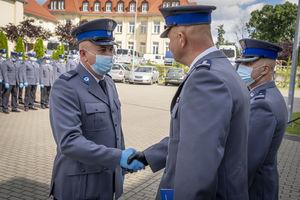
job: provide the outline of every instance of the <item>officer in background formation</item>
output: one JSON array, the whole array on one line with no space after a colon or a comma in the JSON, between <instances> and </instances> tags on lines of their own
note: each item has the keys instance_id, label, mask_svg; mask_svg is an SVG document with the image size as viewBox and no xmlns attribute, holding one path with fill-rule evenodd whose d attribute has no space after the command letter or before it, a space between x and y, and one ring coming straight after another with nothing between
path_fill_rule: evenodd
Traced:
<instances>
[{"instance_id":1,"label":"officer in background formation","mask_svg":"<svg viewBox=\"0 0 300 200\"><path fill-rule=\"evenodd\" d=\"M34 100L37 84L38 86L38 81L39 79L37 73L35 62L36 60L33 53L28 53L29 58L25 63L25 65L23 69L24 85L26 87L25 90L24 109L24 111L28 111L28 109L37 110L36 106L35 108L34 105Z\"/></svg>"},{"instance_id":2,"label":"officer in background formation","mask_svg":"<svg viewBox=\"0 0 300 200\"><path fill-rule=\"evenodd\" d=\"M2 111L3 104L2 103L3 93L4 89L4 85L2 71L2 64L6 59L6 49L1 49L0 52L0 111Z\"/></svg>"},{"instance_id":3,"label":"officer in background formation","mask_svg":"<svg viewBox=\"0 0 300 200\"><path fill-rule=\"evenodd\" d=\"M136 159L151 167L153 173L165 167L156 198L159 200L169 194L177 200L210 200L214 199L231 200L248 200L247 165L247 144L250 103L249 96L246 86L232 66L225 54L216 48L212 39L210 27L212 10L216 10L214 6L189 5L163 8L159 8L166 21L166 30L162 33L161 37L170 39L169 47L176 61L190 67L188 74L179 87L171 103L171 115L170 136L158 143L141 152L134 153L129 161Z\"/></svg>"},{"instance_id":4,"label":"officer in background formation","mask_svg":"<svg viewBox=\"0 0 300 200\"><path fill-rule=\"evenodd\" d=\"M65 59L64 55L59 55L59 61L54 63L53 67L54 75L54 80L56 80L60 75L65 73L66 71L67 73L66 67L66 63L65 65L64 60L65 62L64 57Z\"/></svg>"},{"instance_id":5,"label":"officer in background formation","mask_svg":"<svg viewBox=\"0 0 300 200\"><path fill-rule=\"evenodd\" d=\"M278 45L264 41L255 39L241 39L240 43L243 49L243 54L241 58L236 61L239 65L237 70L241 77L247 85L250 91L250 103L251 107L250 114L249 135L248 142L248 175L249 199L252 200L261 199L278 200L279 180L277 166L277 153L281 143L286 128L287 120L287 108L283 97L272 79L276 62L278 56L278 52L282 51L282 47Z\"/></svg>"},{"instance_id":6,"label":"officer in background formation","mask_svg":"<svg viewBox=\"0 0 300 200\"><path fill-rule=\"evenodd\" d=\"M8 59L1 64L2 73L4 84L5 89L3 95L3 112L7 114L9 114L8 106L9 104L9 98L11 93L11 107L12 107L11 111L14 112L21 112L16 108L18 108L17 99L18 81L19 83L18 76L18 70L16 66L17 56L18 58L18 53L14 52L11 52L11 59Z\"/></svg>"},{"instance_id":7,"label":"officer in background formation","mask_svg":"<svg viewBox=\"0 0 300 200\"><path fill-rule=\"evenodd\" d=\"M113 45L117 44L113 40L113 31L117 24L114 20L108 19L98 19L83 24L79 26L72 31L72 35L77 37L80 51L80 62L75 69L67 72L59 76L54 83L50 97L50 119L53 136L57 145L57 153L54 163L52 177L50 194L54 196L54 199L63 200L99 199L104 200L109 200L118 199L121 195L123 191L123 184L125 172L121 167L136 171L145 167L143 164L137 161L133 161L129 166L126 159L136 150L132 149L125 149L124 138L121 123L121 107L117 92L116 87L111 77L107 74L111 69L113 65Z\"/></svg>"},{"instance_id":8,"label":"officer in background formation","mask_svg":"<svg viewBox=\"0 0 300 200\"><path fill-rule=\"evenodd\" d=\"M25 65L25 62L23 60L23 54L24 53L20 52L18 54L18 60L16 61L16 65L18 77L19 82L18 85L19 86L18 89L18 103L20 104L24 104L23 99L23 95L24 79L24 73L22 73L23 69Z\"/></svg>"},{"instance_id":9,"label":"officer in background formation","mask_svg":"<svg viewBox=\"0 0 300 200\"><path fill-rule=\"evenodd\" d=\"M39 75L40 73L38 72L40 71L39 68L39 64L37 60L36 55L37 54L33 53L33 57L34 61L33 59L32 63L34 66L35 70L36 86L34 88L32 96L33 96L33 101L34 103L38 103L38 101L36 101L36 92L39 85L39 78L40 80Z\"/></svg>"},{"instance_id":10,"label":"officer in background formation","mask_svg":"<svg viewBox=\"0 0 300 200\"><path fill-rule=\"evenodd\" d=\"M74 70L77 66L79 62L78 57L78 56L75 50L72 50L71 52L71 56L67 59L66 64L66 71Z\"/></svg>"},{"instance_id":11,"label":"officer in background formation","mask_svg":"<svg viewBox=\"0 0 300 200\"><path fill-rule=\"evenodd\" d=\"M42 109L49 108L49 97L52 84L53 86L54 78L53 68L52 65L50 63L50 57L51 56L47 55L43 58L43 63L41 63L40 68L39 75L40 81L39 79L40 84L41 94L41 107Z\"/></svg>"}]
</instances>

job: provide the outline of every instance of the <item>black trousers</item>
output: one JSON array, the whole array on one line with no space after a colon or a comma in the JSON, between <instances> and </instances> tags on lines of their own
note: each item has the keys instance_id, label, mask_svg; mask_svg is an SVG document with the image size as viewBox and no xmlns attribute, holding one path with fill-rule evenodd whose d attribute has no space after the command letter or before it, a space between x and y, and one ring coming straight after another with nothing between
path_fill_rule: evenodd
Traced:
<instances>
[{"instance_id":1,"label":"black trousers","mask_svg":"<svg viewBox=\"0 0 300 200\"><path fill-rule=\"evenodd\" d=\"M32 97L33 99L32 106L34 102L36 98L36 96L37 86L35 85L31 86L33 87L32 92Z\"/></svg>"},{"instance_id":2,"label":"black trousers","mask_svg":"<svg viewBox=\"0 0 300 200\"><path fill-rule=\"evenodd\" d=\"M34 99L35 95L34 97L36 90L36 85L28 85L25 89L25 93L24 106L25 108L32 107L33 107L34 103Z\"/></svg>"},{"instance_id":3,"label":"black trousers","mask_svg":"<svg viewBox=\"0 0 300 200\"><path fill-rule=\"evenodd\" d=\"M41 88L41 105L48 106L49 102L49 98L51 87L52 86L44 86L44 88Z\"/></svg>"},{"instance_id":4,"label":"black trousers","mask_svg":"<svg viewBox=\"0 0 300 200\"><path fill-rule=\"evenodd\" d=\"M4 89L3 97L2 102L3 100L2 104L3 102L3 108L4 110L8 110L9 99L10 93L11 95L11 104L12 110L17 109L18 106L17 101L17 86L15 85L9 85L11 86L7 89Z\"/></svg>"},{"instance_id":5,"label":"black trousers","mask_svg":"<svg viewBox=\"0 0 300 200\"><path fill-rule=\"evenodd\" d=\"M18 91L18 99L19 103L22 102L23 102L23 88L20 88L19 86Z\"/></svg>"},{"instance_id":6,"label":"black trousers","mask_svg":"<svg viewBox=\"0 0 300 200\"><path fill-rule=\"evenodd\" d=\"M3 101L2 102L3 97L4 86L3 82L1 83L0 84L0 107L4 106L3 105L3 102L2 104Z\"/></svg>"}]
</instances>

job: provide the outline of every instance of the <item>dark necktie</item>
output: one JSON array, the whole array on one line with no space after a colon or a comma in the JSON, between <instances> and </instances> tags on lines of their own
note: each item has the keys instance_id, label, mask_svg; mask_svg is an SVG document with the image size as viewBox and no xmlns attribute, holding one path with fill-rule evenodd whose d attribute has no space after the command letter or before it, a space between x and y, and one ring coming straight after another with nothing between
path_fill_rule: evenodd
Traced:
<instances>
[{"instance_id":1,"label":"dark necktie","mask_svg":"<svg viewBox=\"0 0 300 200\"><path fill-rule=\"evenodd\" d=\"M99 84L105 94L107 95L106 83L104 79L102 80L101 81L100 79Z\"/></svg>"}]
</instances>

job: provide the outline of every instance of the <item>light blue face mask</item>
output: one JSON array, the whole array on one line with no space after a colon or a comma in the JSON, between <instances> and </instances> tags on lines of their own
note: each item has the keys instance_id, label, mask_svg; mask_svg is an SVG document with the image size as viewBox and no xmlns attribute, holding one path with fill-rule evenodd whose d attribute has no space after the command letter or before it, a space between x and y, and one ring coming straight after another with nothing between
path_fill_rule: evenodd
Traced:
<instances>
[{"instance_id":1,"label":"light blue face mask","mask_svg":"<svg viewBox=\"0 0 300 200\"><path fill-rule=\"evenodd\" d=\"M247 86L251 85L253 83L263 76L263 75L258 76L257 78L253 79L251 76L253 69L253 68L247 66L242 64L240 64L237 71L242 80L244 81ZM256 68L253 70L256 70L266 65L262 65L262 66Z\"/></svg>"},{"instance_id":2,"label":"light blue face mask","mask_svg":"<svg viewBox=\"0 0 300 200\"><path fill-rule=\"evenodd\" d=\"M91 65L90 65L94 72L97 74L102 76L106 74L111 71L111 70L113 66L113 56L108 56L96 54L94 54L88 51L91 54L96 56L96 60L95 64Z\"/></svg>"}]
</instances>

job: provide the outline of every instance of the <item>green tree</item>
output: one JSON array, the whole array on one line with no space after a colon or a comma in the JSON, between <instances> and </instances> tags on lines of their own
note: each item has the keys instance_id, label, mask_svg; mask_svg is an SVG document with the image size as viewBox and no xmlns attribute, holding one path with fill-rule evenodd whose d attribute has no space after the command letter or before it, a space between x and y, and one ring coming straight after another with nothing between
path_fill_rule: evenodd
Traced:
<instances>
[{"instance_id":1,"label":"green tree","mask_svg":"<svg viewBox=\"0 0 300 200\"><path fill-rule=\"evenodd\" d=\"M251 13L251 17L248 23L246 24L250 37L276 43L281 42L288 41L292 41L294 37L296 21L297 11L297 5L289 2L285 2L284 4L278 4L274 6L270 5L266 5L260 10L256 10Z\"/></svg>"},{"instance_id":2,"label":"green tree","mask_svg":"<svg viewBox=\"0 0 300 200\"><path fill-rule=\"evenodd\" d=\"M0 32L0 49L6 49L7 53L8 51L8 42L7 37L1 30ZM7 56L8 59L8 53L6 54Z\"/></svg>"},{"instance_id":3,"label":"green tree","mask_svg":"<svg viewBox=\"0 0 300 200\"><path fill-rule=\"evenodd\" d=\"M23 54L23 60L25 60L25 50L23 40L21 37L18 37L15 51L18 52L22 52Z\"/></svg>"},{"instance_id":4,"label":"green tree","mask_svg":"<svg viewBox=\"0 0 300 200\"><path fill-rule=\"evenodd\" d=\"M38 59L42 59L44 56L44 48L43 41L41 38L37 40L34 47L34 50L36 54Z\"/></svg>"},{"instance_id":5,"label":"green tree","mask_svg":"<svg viewBox=\"0 0 300 200\"><path fill-rule=\"evenodd\" d=\"M65 55L65 51L64 44L61 44L61 55Z\"/></svg>"},{"instance_id":6,"label":"green tree","mask_svg":"<svg viewBox=\"0 0 300 200\"><path fill-rule=\"evenodd\" d=\"M225 44L225 40L224 37L225 31L223 27L224 27L223 23L222 25L219 25L217 29L218 35L216 45L218 49L220 45L224 45Z\"/></svg>"}]
</instances>

